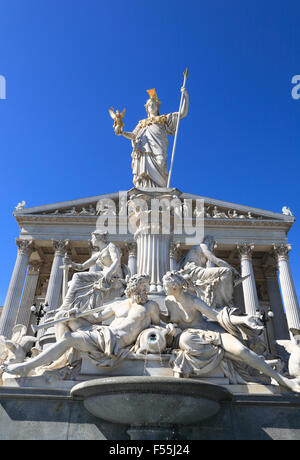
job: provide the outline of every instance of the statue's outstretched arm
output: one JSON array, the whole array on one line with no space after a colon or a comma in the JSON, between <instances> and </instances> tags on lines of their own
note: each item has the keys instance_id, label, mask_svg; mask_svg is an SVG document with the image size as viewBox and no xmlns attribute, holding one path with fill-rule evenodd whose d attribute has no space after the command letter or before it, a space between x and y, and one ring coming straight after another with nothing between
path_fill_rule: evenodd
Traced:
<instances>
[{"instance_id":1,"label":"statue's outstretched arm","mask_svg":"<svg viewBox=\"0 0 300 460\"><path fill-rule=\"evenodd\" d=\"M181 90L184 96L180 116L181 119L186 117L188 113L189 107L189 95L186 89L187 88L182 87Z\"/></svg>"},{"instance_id":2,"label":"statue's outstretched arm","mask_svg":"<svg viewBox=\"0 0 300 460\"><path fill-rule=\"evenodd\" d=\"M209 249L206 244L200 244L200 246L202 250L203 253L208 260L213 263L217 266L219 267L223 267L230 268L233 272L236 275L240 276L236 269L229 264L225 261L215 256Z\"/></svg>"},{"instance_id":3,"label":"statue's outstretched arm","mask_svg":"<svg viewBox=\"0 0 300 460\"><path fill-rule=\"evenodd\" d=\"M113 306L108 306L103 310L97 313L93 314L94 316L97 320L97 322L102 322L109 319L115 315L115 313L112 307Z\"/></svg>"},{"instance_id":4,"label":"statue's outstretched arm","mask_svg":"<svg viewBox=\"0 0 300 460\"><path fill-rule=\"evenodd\" d=\"M122 136L128 139L133 140L135 139L135 136L133 132L127 132L123 131L120 134L120 135L124 135Z\"/></svg>"},{"instance_id":5,"label":"statue's outstretched arm","mask_svg":"<svg viewBox=\"0 0 300 460\"><path fill-rule=\"evenodd\" d=\"M96 253L89 259L83 263L82 264L73 262L69 259L67 263L69 262L72 266L72 268L79 271L83 271L91 267L95 264L98 257L98 253ZM64 260L65 262L67 261L65 260Z\"/></svg>"}]
</instances>

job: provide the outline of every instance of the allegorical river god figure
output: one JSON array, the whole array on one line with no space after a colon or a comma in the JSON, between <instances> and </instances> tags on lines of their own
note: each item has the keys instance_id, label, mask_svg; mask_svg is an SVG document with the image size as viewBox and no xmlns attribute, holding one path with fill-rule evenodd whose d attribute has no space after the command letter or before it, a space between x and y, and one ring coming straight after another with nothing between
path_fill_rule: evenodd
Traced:
<instances>
[{"instance_id":1,"label":"allegorical river god figure","mask_svg":"<svg viewBox=\"0 0 300 460\"><path fill-rule=\"evenodd\" d=\"M168 182L167 152L168 144L168 135L174 135L177 127L178 112L160 115L160 102L157 96L155 89L147 90L150 97L147 101L145 106L148 116L146 119L141 120L132 132L126 132L122 130L114 131L118 135L122 135L131 140L133 149L132 156L133 184L137 187L147 188L158 187L166 187ZM180 112L180 118L185 118L188 112L189 100L188 94L184 86L180 89L184 97Z\"/></svg>"},{"instance_id":2,"label":"allegorical river god figure","mask_svg":"<svg viewBox=\"0 0 300 460\"><path fill-rule=\"evenodd\" d=\"M168 332L172 334L174 326L165 324L160 318L158 304L148 298L147 293L149 286L149 277L145 275L134 275L128 282L126 290L127 299L121 300L105 305L102 311L93 314L92 310L88 319L78 318L77 325L71 317L66 318L69 323L73 323L67 332L52 345L36 357L20 364L9 364L1 366L3 371L23 377L38 367L47 366L63 357L63 355L71 349L88 354L89 358L99 365L111 367L126 357L141 332L153 325L165 326ZM112 319L111 325L104 325L103 321Z\"/></svg>"},{"instance_id":3,"label":"allegorical river god figure","mask_svg":"<svg viewBox=\"0 0 300 460\"><path fill-rule=\"evenodd\" d=\"M199 298L187 292L185 279L177 272L168 272L163 279L164 286L167 296L165 301L169 316L168 320L172 325L177 324L182 331L179 343L180 350L174 350L175 358L172 365L178 374L197 374L201 376L201 372L211 370L225 358L227 358L235 363L246 365L271 379L273 378L278 384L300 393L300 377L290 379L280 374L275 370L261 357L244 344L242 331L253 335L253 331L261 331L263 327L258 318L251 315L241 316L235 315L235 309L225 308L218 312L209 306Z\"/></svg>"}]
</instances>

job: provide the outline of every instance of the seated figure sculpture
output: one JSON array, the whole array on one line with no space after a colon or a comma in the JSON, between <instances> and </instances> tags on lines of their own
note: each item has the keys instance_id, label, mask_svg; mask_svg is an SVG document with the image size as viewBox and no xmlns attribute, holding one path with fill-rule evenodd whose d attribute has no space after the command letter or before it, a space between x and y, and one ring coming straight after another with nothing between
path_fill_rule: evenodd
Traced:
<instances>
[{"instance_id":1,"label":"seated figure sculpture","mask_svg":"<svg viewBox=\"0 0 300 460\"><path fill-rule=\"evenodd\" d=\"M103 306L103 310L97 313L91 313L88 317L73 319L69 316L66 321L69 325L69 330L55 343L34 358L20 364L3 365L5 372L20 376L25 376L36 368L49 365L58 360L71 349L83 353L99 365L111 367L121 360L125 358L136 341L141 332L153 325L165 326L172 335L173 325L167 325L160 320L158 304L147 297L147 291L149 287L149 277L145 275L135 275L129 279L125 293L129 297L124 300L113 302ZM110 325L103 325L103 321L114 318ZM73 314L76 309L68 311L68 315Z\"/></svg>"},{"instance_id":2,"label":"seated figure sculpture","mask_svg":"<svg viewBox=\"0 0 300 460\"><path fill-rule=\"evenodd\" d=\"M256 316L237 316L235 309L225 307L219 312L210 307L198 297L186 291L187 284L183 277L177 272L169 272L163 278L164 288L167 294L165 303L169 313L169 320L174 326L174 322L183 331L179 340L179 349L173 352L173 359L171 363L176 376L204 375L218 366L224 358L234 363L242 364L242 367L248 366L256 370L263 375L275 380L278 384L286 387L296 392L300 392L300 378L290 379L281 375L275 370L262 358L252 350L247 347L243 338L243 333L247 332L260 331L263 327L259 320ZM246 383L242 379L234 383Z\"/></svg>"},{"instance_id":3,"label":"seated figure sculpture","mask_svg":"<svg viewBox=\"0 0 300 460\"><path fill-rule=\"evenodd\" d=\"M66 295L60 308L62 310L70 310L79 299L88 299L87 294L97 282L98 291L101 291L102 299L108 301L116 297L116 292L121 296L124 291L122 281L124 277L123 268L121 264L121 252L117 245L107 241L107 233L96 230L92 233L92 237L91 241L92 245L98 249L88 260L81 264L72 262L67 255L64 259L64 264L67 265L80 272L74 274L68 288ZM111 293L114 288L115 294Z\"/></svg>"},{"instance_id":4,"label":"seated figure sculpture","mask_svg":"<svg viewBox=\"0 0 300 460\"><path fill-rule=\"evenodd\" d=\"M188 282L190 292L195 294L211 307L220 307L232 305L234 281L234 278L241 278L236 269L223 260L218 258L213 254L212 250L214 243L214 238L208 235L204 238L203 242L192 247L179 263L180 272ZM215 267L207 267L207 261L214 263Z\"/></svg>"}]
</instances>

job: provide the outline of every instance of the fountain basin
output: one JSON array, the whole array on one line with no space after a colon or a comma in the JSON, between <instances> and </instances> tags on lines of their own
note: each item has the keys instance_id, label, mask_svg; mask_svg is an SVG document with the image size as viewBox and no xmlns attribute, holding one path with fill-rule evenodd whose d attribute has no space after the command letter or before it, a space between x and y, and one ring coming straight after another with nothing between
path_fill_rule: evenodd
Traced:
<instances>
[{"instance_id":1,"label":"fountain basin","mask_svg":"<svg viewBox=\"0 0 300 460\"><path fill-rule=\"evenodd\" d=\"M78 384L70 390L72 397L77 400L82 400L85 407L91 414L104 420L114 423L130 425L132 427L164 427L175 425L187 425L197 423L216 414L219 410L221 401L232 399L231 393L224 388L216 385L201 382L195 379L182 379L163 377L115 377L95 379Z\"/></svg>"}]
</instances>

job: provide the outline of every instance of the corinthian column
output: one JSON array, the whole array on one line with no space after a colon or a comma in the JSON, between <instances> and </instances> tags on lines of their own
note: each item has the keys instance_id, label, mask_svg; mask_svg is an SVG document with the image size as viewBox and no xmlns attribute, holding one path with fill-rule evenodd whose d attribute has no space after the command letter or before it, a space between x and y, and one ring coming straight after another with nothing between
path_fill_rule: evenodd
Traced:
<instances>
[{"instance_id":1,"label":"corinthian column","mask_svg":"<svg viewBox=\"0 0 300 460\"><path fill-rule=\"evenodd\" d=\"M48 287L45 302L48 303L50 310L54 310L58 308L62 285L63 272L61 267L63 264L63 259L66 252L69 244L69 240L62 240L58 241L56 240L52 240L55 250Z\"/></svg>"},{"instance_id":2,"label":"corinthian column","mask_svg":"<svg viewBox=\"0 0 300 460\"><path fill-rule=\"evenodd\" d=\"M250 275L248 278L243 281L243 292L244 296L245 312L251 315L255 315L259 305L256 287L253 269L252 262L252 251L255 247L253 245L246 243L237 244L237 248L239 252L241 263L241 276L244 277Z\"/></svg>"},{"instance_id":3,"label":"corinthian column","mask_svg":"<svg viewBox=\"0 0 300 460\"><path fill-rule=\"evenodd\" d=\"M11 337L12 329L15 323L22 292L25 277L29 259L31 252L32 252L33 240L24 240L18 239L16 242L18 249L17 258L5 301L0 323L0 334L9 338Z\"/></svg>"},{"instance_id":4,"label":"corinthian column","mask_svg":"<svg viewBox=\"0 0 300 460\"><path fill-rule=\"evenodd\" d=\"M170 268L170 235L163 233L162 224L155 220L154 224L152 223L145 223L135 232L135 239L137 243L137 274L147 274L150 278L150 292L163 292L163 286L162 279L165 274ZM150 213L148 217L152 217Z\"/></svg>"},{"instance_id":5,"label":"corinthian column","mask_svg":"<svg viewBox=\"0 0 300 460\"><path fill-rule=\"evenodd\" d=\"M31 311L30 309L34 301L35 294L40 271L41 263L39 262L30 262L28 268L27 274L23 291L22 298L20 306L17 317L16 324L20 324L24 325L28 328L30 321L31 315Z\"/></svg>"},{"instance_id":6,"label":"corinthian column","mask_svg":"<svg viewBox=\"0 0 300 460\"><path fill-rule=\"evenodd\" d=\"M288 327L290 329L292 328L300 330L300 314L299 305L295 288L290 268L289 261L289 251L291 250L291 246L288 244L281 244L277 245L273 245L274 252L278 265L279 276L283 300L286 312Z\"/></svg>"}]
</instances>

